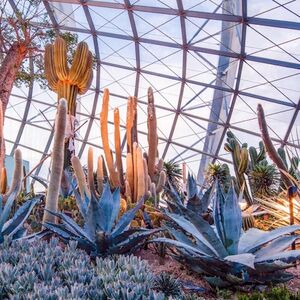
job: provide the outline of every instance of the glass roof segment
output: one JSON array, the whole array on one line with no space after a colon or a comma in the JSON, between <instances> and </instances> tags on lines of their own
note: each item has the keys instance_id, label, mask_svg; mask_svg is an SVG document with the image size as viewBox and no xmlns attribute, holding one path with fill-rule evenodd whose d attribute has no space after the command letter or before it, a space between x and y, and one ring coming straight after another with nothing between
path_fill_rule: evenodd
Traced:
<instances>
[{"instance_id":1,"label":"glass roof segment","mask_svg":"<svg viewBox=\"0 0 300 300\"><path fill-rule=\"evenodd\" d=\"M196 0L126 0L122 1L70 0L44 0L41 9L48 12L51 25L58 31L68 31L78 34L78 40L86 40L97 61L92 88L79 99L80 106L78 118L81 127L78 133L77 154L85 160L87 145L97 146L101 152L99 121L103 88L109 88L111 92L109 130L113 138L113 108L119 107L121 118L121 135L124 136L127 97L133 95L138 96L140 143L147 150L146 123L147 87L153 86L159 126L159 153L167 160L186 162L190 170L202 180L201 176L208 162L230 162L230 157L222 148L226 130L231 129L239 139L254 145L258 144L259 136L256 115L256 105L261 102L264 106L272 137L276 143L299 149L299 124L300 30L300 8L296 1ZM56 95L48 90L43 90L35 83L25 88L14 88L7 112L7 149L12 153L16 146L24 147L25 158L37 162L50 152L53 135L52 125L55 113ZM48 167L47 162L36 170L36 175L47 177ZM14 5L21 5L25 1L9 0L10 9L14 9ZM37 141L35 135L43 137Z\"/></svg>"}]
</instances>

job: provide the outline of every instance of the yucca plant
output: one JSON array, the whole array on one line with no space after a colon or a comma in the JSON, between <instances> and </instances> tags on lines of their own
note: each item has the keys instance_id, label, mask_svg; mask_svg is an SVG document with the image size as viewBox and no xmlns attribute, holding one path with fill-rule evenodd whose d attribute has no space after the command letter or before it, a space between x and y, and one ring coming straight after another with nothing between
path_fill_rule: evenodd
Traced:
<instances>
[{"instance_id":1,"label":"yucca plant","mask_svg":"<svg viewBox=\"0 0 300 300\"><path fill-rule=\"evenodd\" d=\"M300 225L286 226L267 232L253 228L243 233L242 228L242 215L237 196L233 187L231 187L226 197L218 183L213 200L213 208L214 226L209 225L202 217L183 205L180 199L174 199L178 213L172 213L166 212L166 216L175 224L177 229L169 225L164 225L174 239L166 238L156 238L152 242L165 243L176 251L173 257L190 269L205 276L205 278L211 285L223 287L232 285L277 283L287 281L293 278L293 275L283 270L293 266L294 262L300 258L300 250L286 250L299 236L290 234L300 229Z\"/></svg>"},{"instance_id":2,"label":"yucca plant","mask_svg":"<svg viewBox=\"0 0 300 300\"><path fill-rule=\"evenodd\" d=\"M78 158L73 156L72 163L77 179L79 191L74 187L74 194L79 211L83 219L84 225L82 229L74 220L64 213L49 211L49 213L55 216L59 219L60 223L56 224L52 222L44 222L44 227L52 232L57 234L63 241L67 242L71 240L77 241L79 247L87 251L92 257L101 256L103 257L109 255L131 253L143 245L149 236L161 230L157 229L150 230L138 227L130 228L130 225L137 213L142 208L144 201L143 196L136 205L132 209L128 210L119 218L121 205L120 188L116 188L112 193L109 183L104 184L102 195L97 194L93 185L94 181L91 177L88 188L82 167Z\"/></svg>"}]
</instances>

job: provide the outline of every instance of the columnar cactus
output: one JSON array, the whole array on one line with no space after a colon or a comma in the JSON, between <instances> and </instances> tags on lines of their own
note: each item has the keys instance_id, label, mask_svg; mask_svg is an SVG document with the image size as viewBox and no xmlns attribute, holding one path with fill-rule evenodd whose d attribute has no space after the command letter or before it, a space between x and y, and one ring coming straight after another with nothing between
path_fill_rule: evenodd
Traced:
<instances>
[{"instance_id":1,"label":"columnar cactus","mask_svg":"<svg viewBox=\"0 0 300 300\"><path fill-rule=\"evenodd\" d=\"M120 121L119 110L116 108L114 111L114 136L115 146L116 160L116 164L119 177L119 179L121 186L124 186L123 168L122 161L121 139L120 136Z\"/></svg>"},{"instance_id":2,"label":"columnar cactus","mask_svg":"<svg viewBox=\"0 0 300 300\"><path fill-rule=\"evenodd\" d=\"M93 72L92 68L93 64L93 57L91 51L89 51L88 46L85 42L80 42L77 47L71 68L68 67L67 50L67 45L63 38L57 37L53 45L49 44L45 45L45 75L49 85L52 90L58 94L58 100L64 97L67 101L68 107L68 111L70 123L69 127L72 132L69 133L70 136L66 139L65 152L65 167L70 166L70 159L75 150L69 147L69 143L73 143L74 135L74 117L76 113L76 102L77 94L81 95L86 93L91 84L93 77Z\"/></svg>"},{"instance_id":3,"label":"columnar cactus","mask_svg":"<svg viewBox=\"0 0 300 300\"><path fill-rule=\"evenodd\" d=\"M155 168L156 159L157 155L157 148L158 144L157 127L156 116L154 102L153 91L151 87L149 87L148 92L148 117L147 121L148 129L148 141L149 145L148 156L148 166L149 174L152 180L154 180Z\"/></svg>"},{"instance_id":4,"label":"columnar cactus","mask_svg":"<svg viewBox=\"0 0 300 300\"><path fill-rule=\"evenodd\" d=\"M5 194L7 190L7 172L5 167L3 167L1 173L1 194Z\"/></svg>"},{"instance_id":5,"label":"columnar cactus","mask_svg":"<svg viewBox=\"0 0 300 300\"><path fill-rule=\"evenodd\" d=\"M101 132L102 144L108 169L111 182L114 187L119 187L120 185L119 175L115 168L112 152L109 145L108 130L108 115L109 95L109 91L108 89L104 89L102 106L102 110L100 114L100 122Z\"/></svg>"},{"instance_id":6,"label":"columnar cactus","mask_svg":"<svg viewBox=\"0 0 300 300\"><path fill-rule=\"evenodd\" d=\"M58 208L58 199L63 169L64 159L64 144L66 124L67 107L67 103L65 99L61 99L59 103L58 108L55 125L54 142L52 153L52 166L51 170L50 181L47 193L45 208L46 208L43 218L43 222L56 222L56 217L48 212L51 211L56 212ZM22 170L19 172L22 173Z\"/></svg>"},{"instance_id":7,"label":"columnar cactus","mask_svg":"<svg viewBox=\"0 0 300 300\"><path fill-rule=\"evenodd\" d=\"M292 184L290 180L282 171L288 172L288 170L284 162L281 157L277 152L275 148L269 135L268 128L263 108L261 104L258 104L257 109L257 113L259 126L261 133L261 137L263 141L268 155L278 168L281 173L281 176L282 180L286 186L287 187L291 185L293 185Z\"/></svg>"}]
</instances>

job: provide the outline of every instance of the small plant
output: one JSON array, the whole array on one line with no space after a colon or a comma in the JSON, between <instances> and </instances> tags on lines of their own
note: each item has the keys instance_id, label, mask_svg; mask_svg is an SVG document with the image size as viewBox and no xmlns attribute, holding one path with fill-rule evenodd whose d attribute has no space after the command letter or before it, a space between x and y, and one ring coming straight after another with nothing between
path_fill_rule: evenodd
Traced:
<instances>
[{"instance_id":1,"label":"small plant","mask_svg":"<svg viewBox=\"0 0 300 300\"><path fill-rule=\"evenodd\" d=\"M134 256L124 256L108 258L97 258L95 264L91 262L89 256L83 251L76 248L76 242L72 242L63 249L59 245L57 239L52 239L49 243L39 240L35 240L31 243L26 240L13 242L6 240L0 247L0 299L41 299L45 300L72 299L80 299L84 300L91 299L107 300L109 299L156 300L163 300L167 299L163 292L157 292L152 288L153 276L149 269L147 263Z\"/></svg>"},{"instance_id":2,"label":"small plant","mask_svg":"<svg viewBox=\"0 0 300 300\"><path fill-rule=\"evenodd\" d=\"M275 287L271 289L261 293L257 292L252 293L254 294L246 295L247 294L238 295L237 299L240 300L300 300L300 293L298 292L294 293L290 291L285 287Z\"/></svg>"},{"instance_id":3,"label":"small plant","mask_svg":"<svg viewBox=\"0 0 300 300\"><path fill-rule=\"evenodd\" d=\"M162 292L167 296L171 296L175 297L181 295L181 285L178 280L173 277L169 274L165 272L164 272L159 275L158 275L154 278L153 287L156 290Z\"/></svg>"}]
</instances>

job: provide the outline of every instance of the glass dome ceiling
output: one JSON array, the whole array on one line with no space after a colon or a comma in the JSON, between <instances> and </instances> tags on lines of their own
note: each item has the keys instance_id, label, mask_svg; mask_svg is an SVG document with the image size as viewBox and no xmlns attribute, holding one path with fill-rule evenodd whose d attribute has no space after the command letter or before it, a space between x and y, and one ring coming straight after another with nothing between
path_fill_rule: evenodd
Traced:
<instances>
[{"instance_id":1,"label":"glass dome ceiling","mask_svg":"<svg viewBox=\"0 0 300 300\"><path fill-rule=\"evenodd\" d=\"M147 124L146 119L147 87L153 86L157 112L159 131L159 153L163 158L181 163L185 161L189 169L202 180L203 171L208 163L217 161L230 163L230 155L223 150L225 131L229 129L242 141L258 147L259 135L256 114L257 103L263 103L273 140L277 144L290 146L295 152L299 147L298 131L300 124L299 113L300 79L300 1L264 0L164 0L126 0L122 1L74 0L44 0L40 5L40 10L48 13L51 27L58 31L69 31L78 35L78 40L87 42L97 61L91 89L79 99L78 116L80 127L77 139L77 153L85 162L88 145L96 146L101 154L99 118L103 88L109 88L111 95L110 104L112 109L119 106L123 137L125 121L127 98L132 95L138 97L138 127L140 144L147 150ZM44 90L35 82L28 87L14 88L6 114L6 140L7 154L12 154L16 147L22 148L24 159L29 160L32 168L50 152L53 135L52 127L55 114L56 95L48 89ZM47 178L49 162L47 161L34 171L36 175ZM11 10L24 5L28 1L8 0L6 6ZM113 142L113 114L110 110L110 134Z\"/></svg>"}]
</instances>

